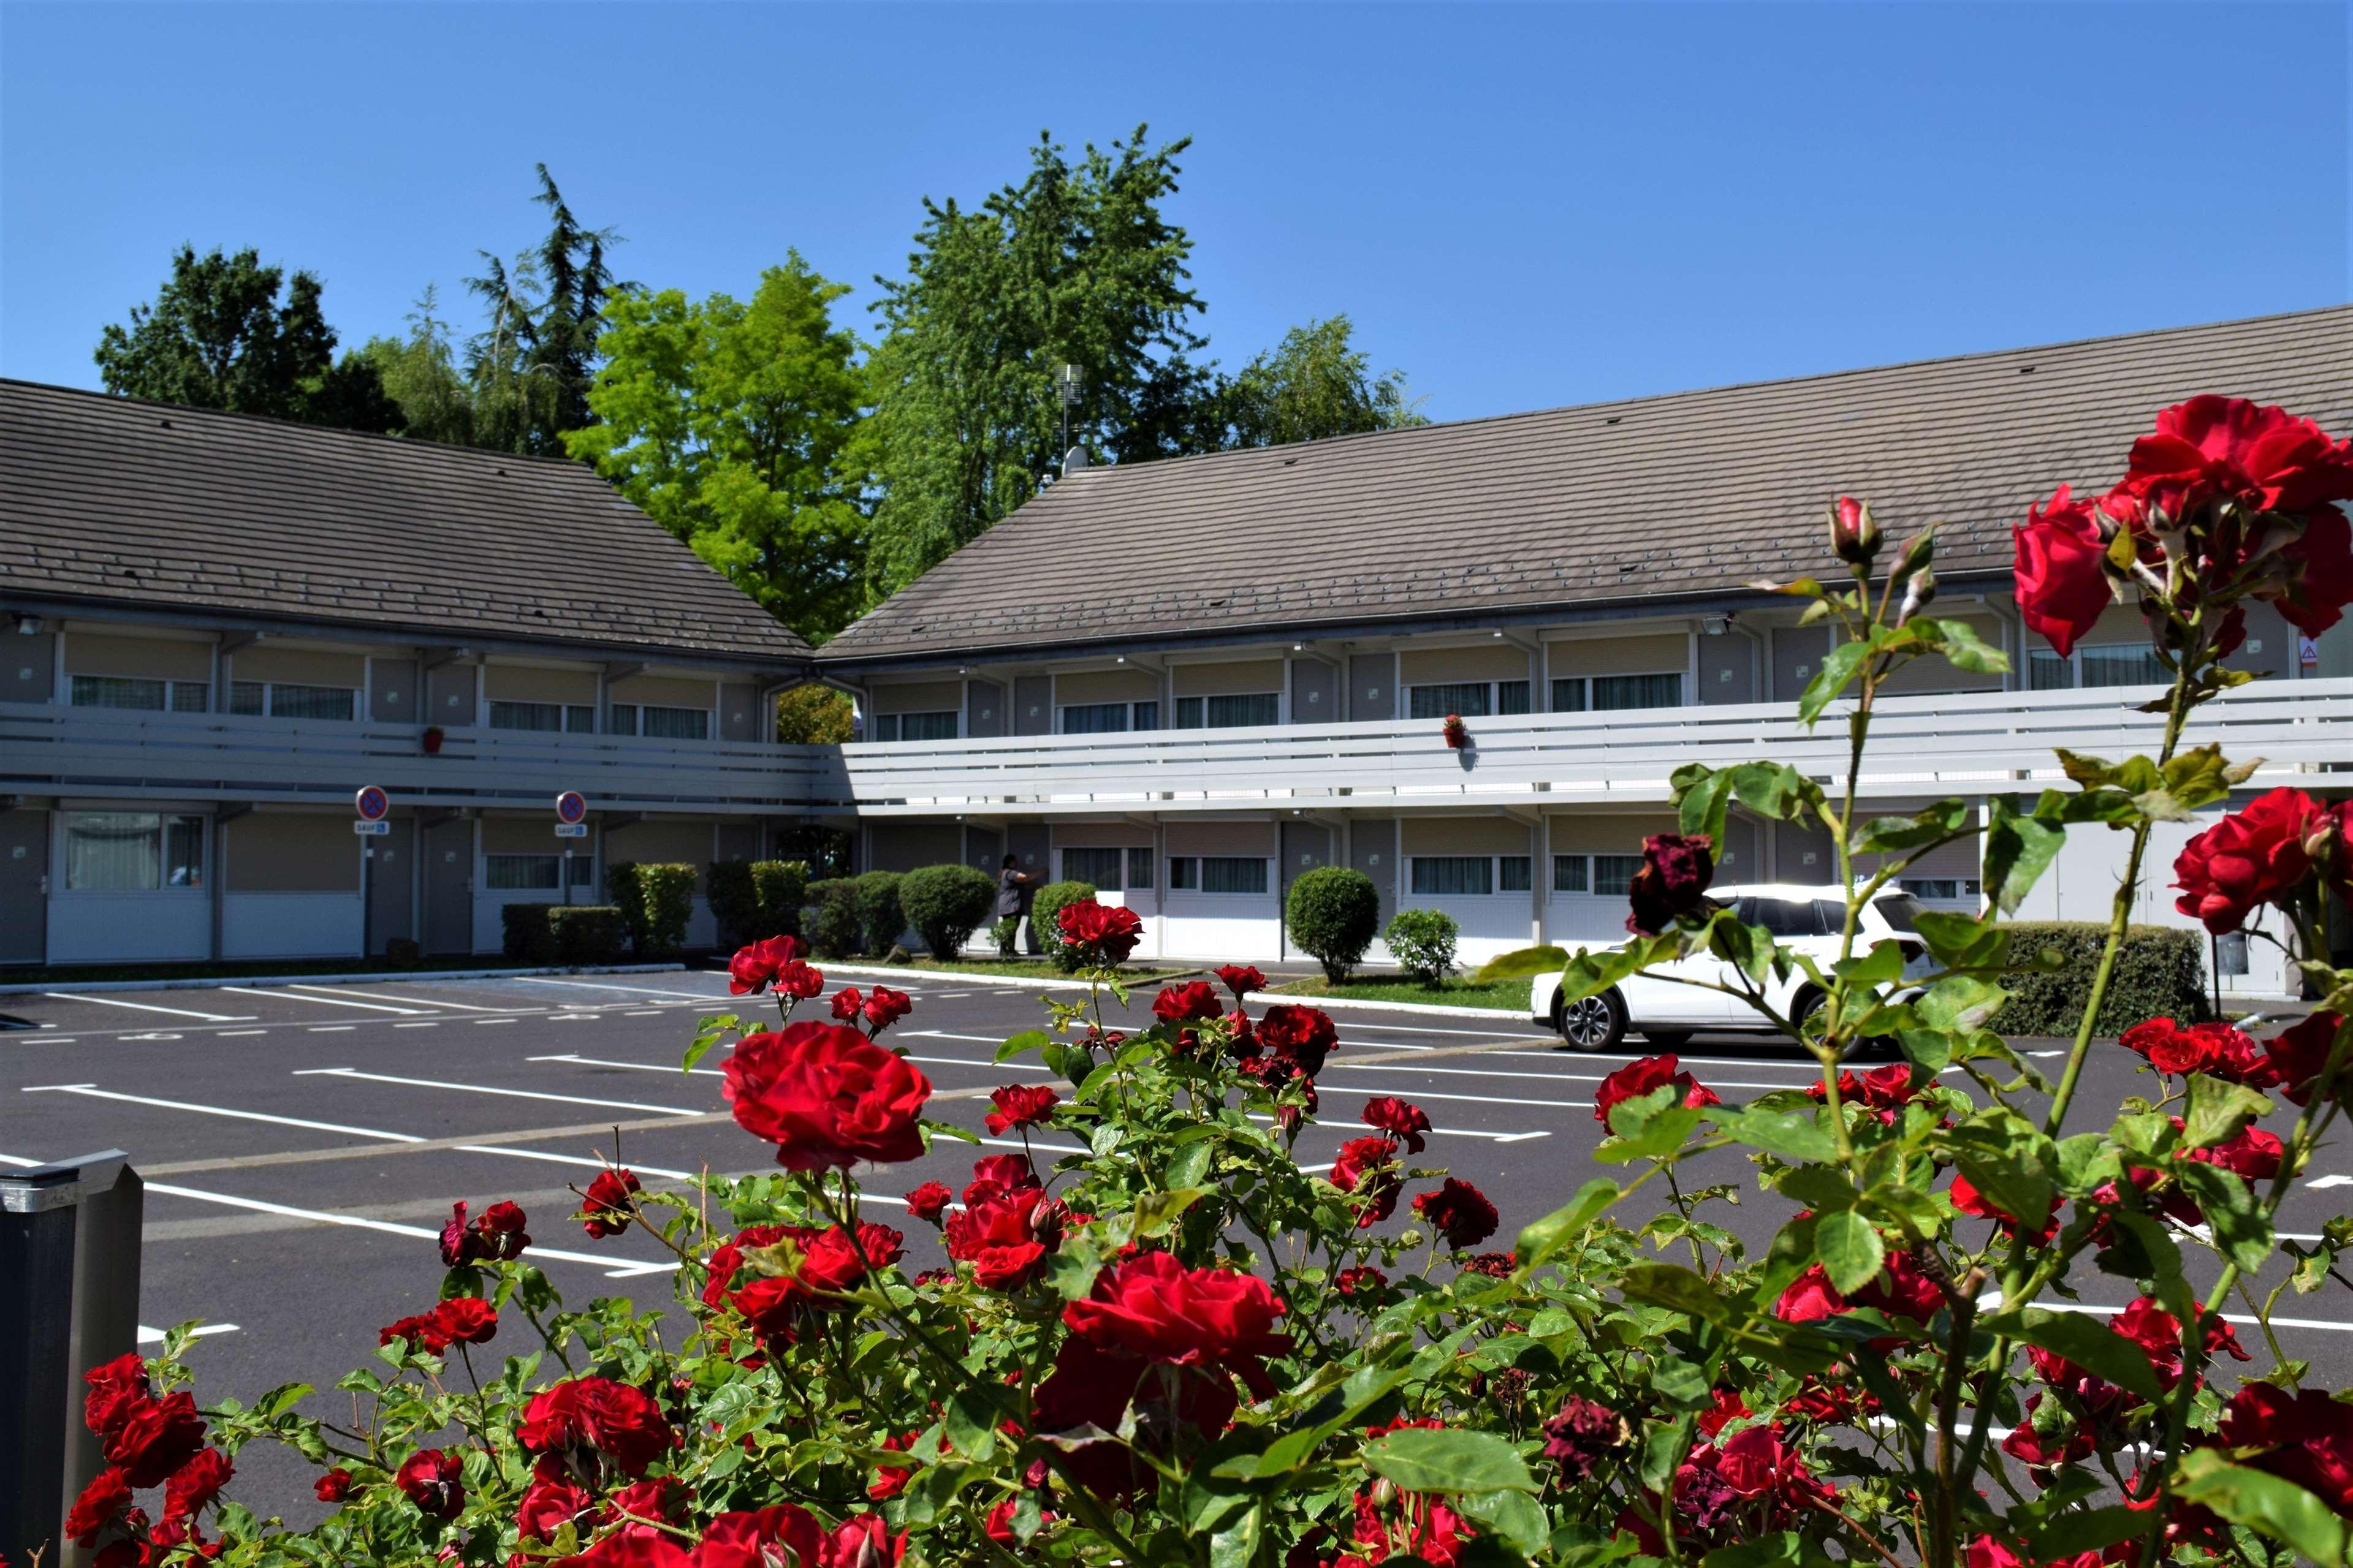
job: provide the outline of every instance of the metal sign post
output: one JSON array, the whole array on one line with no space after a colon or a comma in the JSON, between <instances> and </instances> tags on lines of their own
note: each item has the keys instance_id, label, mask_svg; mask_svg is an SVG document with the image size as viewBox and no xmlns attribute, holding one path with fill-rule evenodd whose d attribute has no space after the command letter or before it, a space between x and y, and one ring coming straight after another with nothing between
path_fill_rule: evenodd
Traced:
<instances>
[{"instance_id":1,"label":"metal sign post","mask_svg":"<svg viewBox=\"0 0 2353 1568\"><path fill-rule=\"evenodd\" d=\"M355 792L355 834L369 839L388 835L391 826L385 819L389 809L388 794L380 786L367 785ZM376 849L372 842L364 846L362 871L362 959L373 956L373 871Z\"/></svg>"},{"instance_id":2,"label":"metal sign post","mask_svg":"<svg viewBox=\"0 0 2353 1568\"><path fill-rule=\"evenodd\" d=\"M565 791L555 796L554 810L557 819L554 830L555 836L567 841L563 851L561 872L564 904L568 907L572 902L573 879L572 875L574 850L568 840L587 837L588 830L585 821L587 805L584 795L575 791Z\"/></svg>"}]
</instances>

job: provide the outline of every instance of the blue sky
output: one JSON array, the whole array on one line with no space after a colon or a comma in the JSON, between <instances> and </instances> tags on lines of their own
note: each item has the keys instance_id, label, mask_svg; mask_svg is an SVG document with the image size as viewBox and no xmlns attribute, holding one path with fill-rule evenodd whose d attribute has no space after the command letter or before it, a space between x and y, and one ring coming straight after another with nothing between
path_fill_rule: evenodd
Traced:
<instances>
[{"instance_id":1,"label":"blue sky","mask_svg":"<svg viewBox=\"0 0 2353 1568\"><path fill-rule=\"evenodd\" d=\"M2348 8L2343 5L1043 6L4 5L0 4L0 374L90 385L99 329L152 293L176 243L251 247L322 276L329 318L348 342L394 330L427 281L462 327L474 319L459 286L480 247L512 254L538 234L530 165L546 159L584 220L621 229L623 275L657 286L742 293L791 246L871 300L872 273L901 269L923 195L973 198L1017 174L1041 128L1075 145L1133 129L1195 138L1171 215L1191 229L1211 352L1231 367L1305 318L1347 311L1378 363L1401 367L1431 416L1449 418L2316 306L2348 299Z\"/></svg>"}]
</instances>

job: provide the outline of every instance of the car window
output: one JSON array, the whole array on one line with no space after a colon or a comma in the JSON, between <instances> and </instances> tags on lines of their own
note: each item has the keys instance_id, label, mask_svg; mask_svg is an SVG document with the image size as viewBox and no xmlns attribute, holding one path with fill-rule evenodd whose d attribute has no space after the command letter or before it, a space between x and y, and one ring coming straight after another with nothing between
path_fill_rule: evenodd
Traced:
<instances>
[{"instance_id":1,"label":"car window","mask_svg":"<svg viewBox=\"0 0 2353 1568\"><path fill-rule=\"evenodd\" d=\"M1816 918L1822 922L1824 935L1838 935L1843 931L1846 913L1842 901L1817 900L1813 906Z\"/></svg>"},{"instance_id":2,"label":"car window","mask_svg":"<svg viewBox=\"0 0 2353 1568\"><path fill-rule=\"evenodd\" d=\"M1770 935L1786 938L1820 936L1824 932L1814 906L1809 902L1753 895L1740 900L1737 908L1738 918L1745 923L1762 926Z\"/></svg>"},{"instance_id":3,"label":"car window","mask_svg":"<svg viewBox=\"0 0 2353 1568\"><path fill-rule=\"evenodd\" d=\"M1917 930L1917 917L1922 911L1922 905L1909 893L1886 894L1874 900L1873 907L1893 931L1901 934L1915 934Z\"/></svg>"}]
</instances>

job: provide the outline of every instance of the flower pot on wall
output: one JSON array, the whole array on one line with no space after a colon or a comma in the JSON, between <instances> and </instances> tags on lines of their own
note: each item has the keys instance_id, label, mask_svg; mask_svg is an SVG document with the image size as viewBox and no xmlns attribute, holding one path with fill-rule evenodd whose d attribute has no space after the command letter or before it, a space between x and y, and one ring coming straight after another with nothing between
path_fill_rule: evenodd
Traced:
<instances>
[{"instance_id":1,"label":"flower pot on wall","mask_svg":"<svg viewBox=\"0 0 2353 1568\"><path fill-rule=\"evenodd\" d=\"M1460 716L1450 714L1444 720L1441 730L1444 741L1451 749L1461 750L1470 747L1472 742L1467 728Z\"/></svg>"},{"instance_id":2,"label":"flower pot on wall","mask_svg":"<svg viewBox=\"0 0 2353 1568\"><path fill-rule=\"evenodd\" d=\"M440 726L428 726L423 731L421 738L423 750L426 754L437 754L441 751L445 736L445 731Z\"/></svg>"}]
</instances>

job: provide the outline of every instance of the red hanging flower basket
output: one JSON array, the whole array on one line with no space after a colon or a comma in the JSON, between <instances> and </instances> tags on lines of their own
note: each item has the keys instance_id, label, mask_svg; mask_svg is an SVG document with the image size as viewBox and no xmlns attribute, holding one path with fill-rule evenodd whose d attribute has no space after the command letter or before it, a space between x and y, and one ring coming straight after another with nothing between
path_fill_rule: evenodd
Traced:
<instances>
[{"instance_id":1,"label":"red hanging flower basket","mask_svg":"<svg viewBox=\"0 0 2353 1568\"><path fill-rule=\"evenodd\" d=\"M437 754L441 751L445 734L441 726L427 726L423 731L421 738L422 749L426 754Z\"/></svg>"},{"instance_id":2,"label":"red hanging flower basket","mask_svg":"<svg viewBox=\"0 0 2353 1568\"><path fill-rule=\"evenodd\" d=\"M1451 748L1459 750L1468 748L1472 743L1469 732L1460 715L1451 714L1444 719L1441 731L1446 743Z\"/></svg>"}]
</instances>

